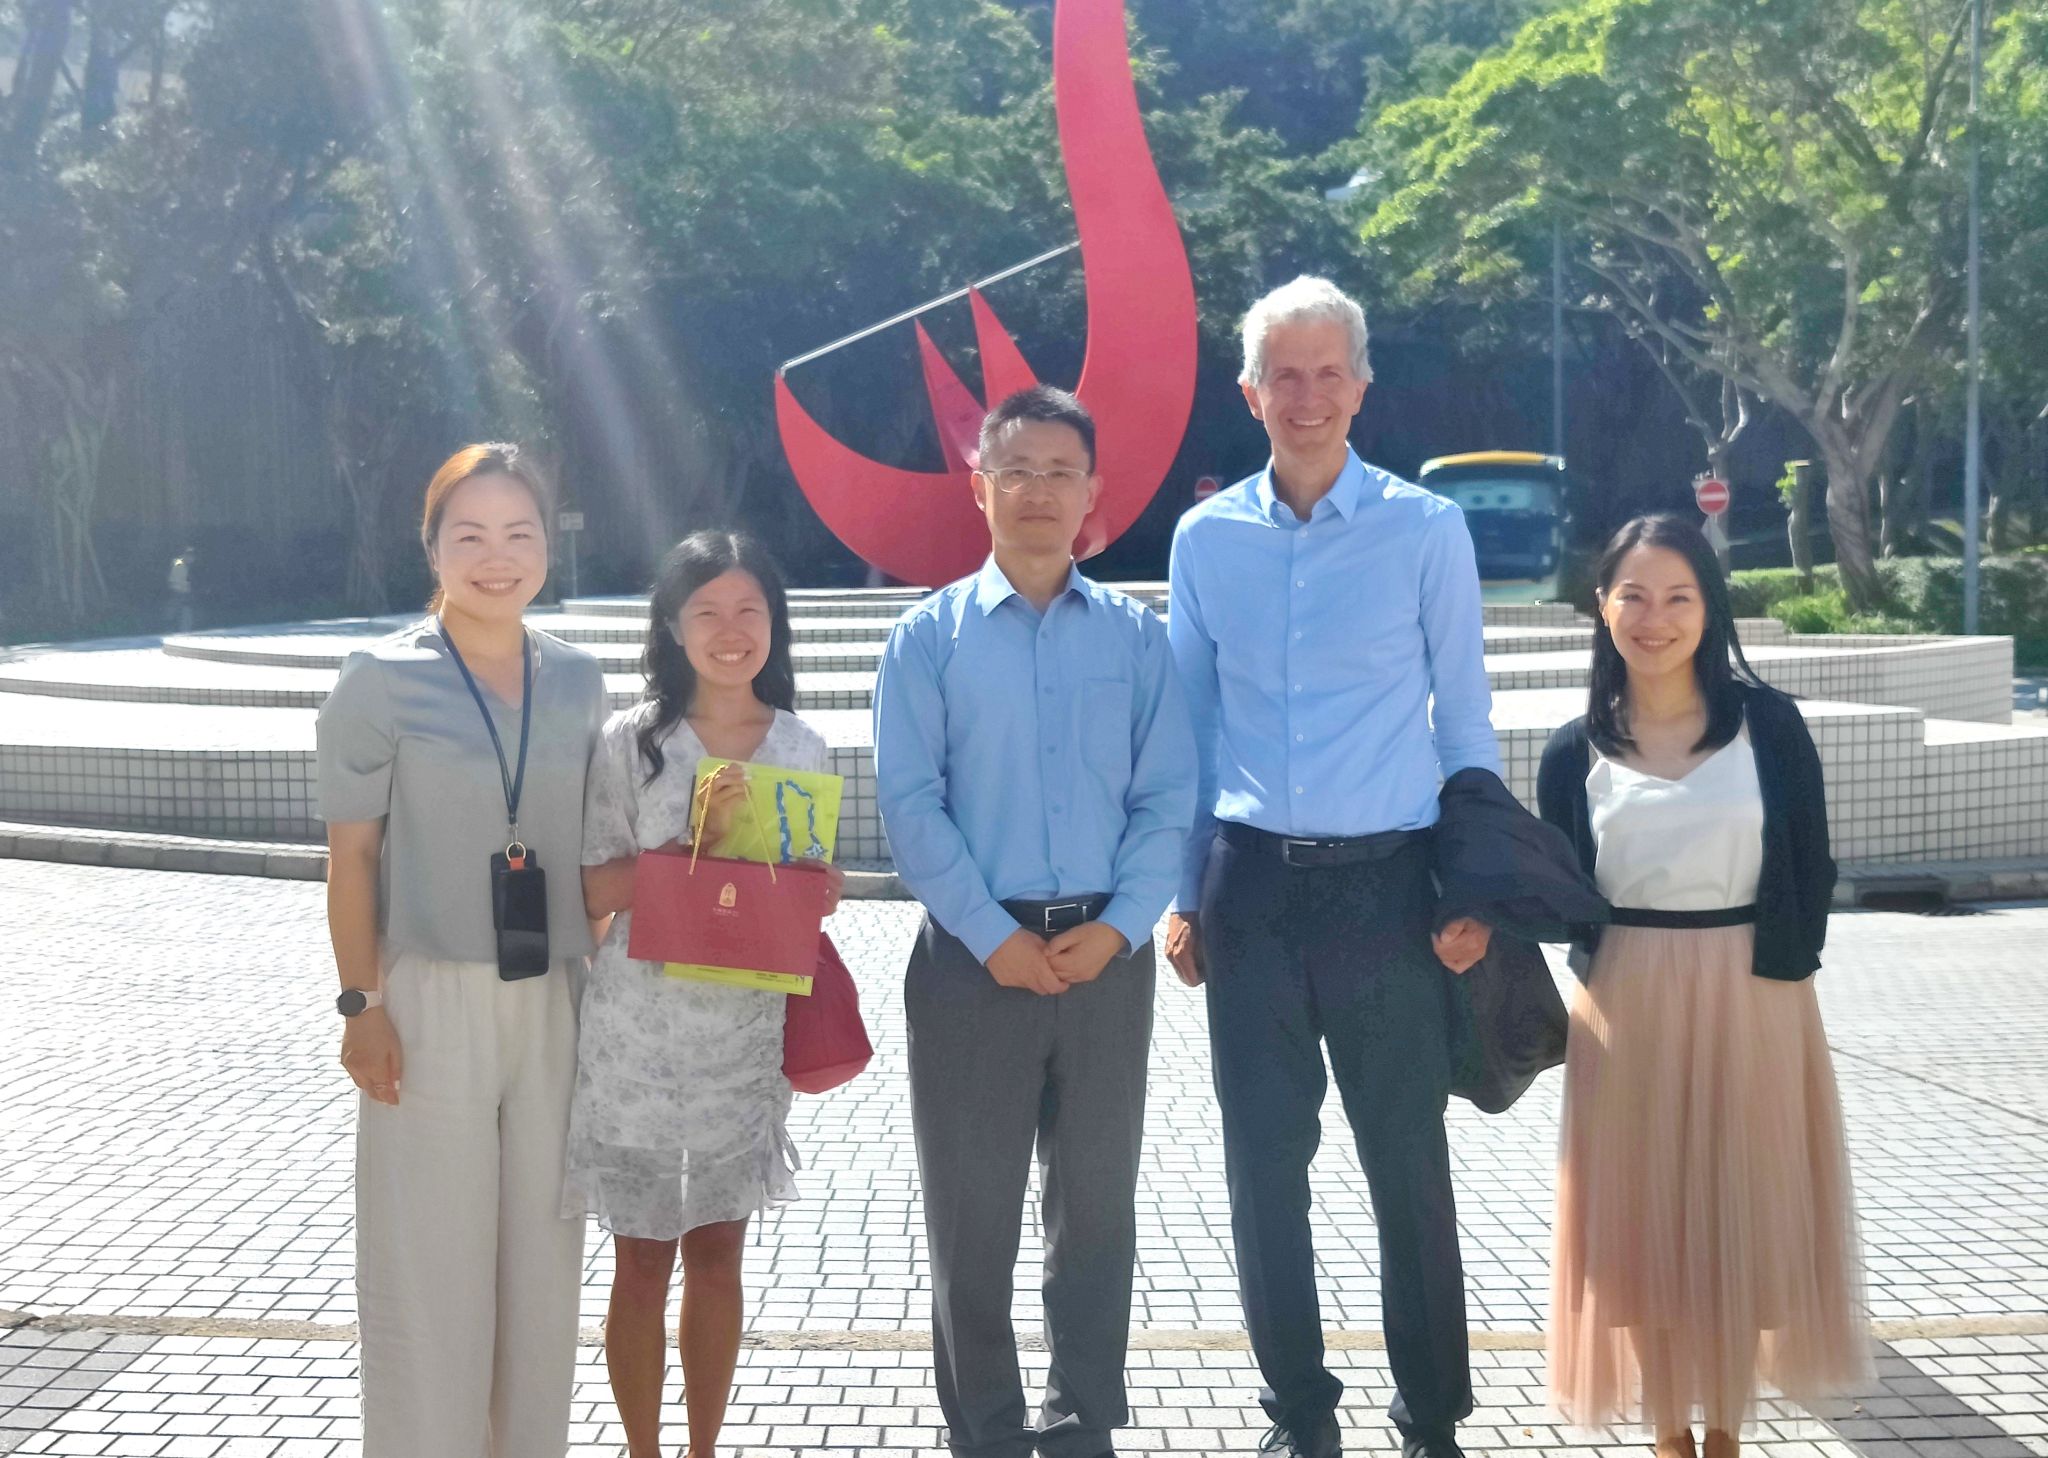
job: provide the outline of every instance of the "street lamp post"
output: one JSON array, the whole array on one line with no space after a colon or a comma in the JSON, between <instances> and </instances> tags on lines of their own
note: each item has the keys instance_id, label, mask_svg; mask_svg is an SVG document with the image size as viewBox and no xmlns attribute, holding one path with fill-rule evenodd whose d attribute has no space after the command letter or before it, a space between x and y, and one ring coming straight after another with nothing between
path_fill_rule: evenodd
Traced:
<instances>
[{"instance_id":1,"label":"street lamp post","mask_svg":"<svg viewBox=\"0 0 2048 1458\"><path fill-rule=\"evenodd\" d=\"M1552 411L1551 453L1560 459L1565 456L1564 423L1563 300L1563 276L1561 220L1553 219L1552 300Z\"/></svg>"},{"instance_id":2,"label":"street lamp post","mask_svg":"<svg viewBox=\"0 0 2048 1458\"><path fill-rule=\"evenodd\" d=\"M1964 633L1977 634L1980 625L1981 445L1980 393L1981 389L1980 284L1981 251L1980 228L1980 176L1981 136L1979 113L1982 60L1983 0L1973 0L1970 10L1970 73L1968 115L1969 152L1968 167L1967 347L1964 546Z\"/></svg>"}]
</instances>

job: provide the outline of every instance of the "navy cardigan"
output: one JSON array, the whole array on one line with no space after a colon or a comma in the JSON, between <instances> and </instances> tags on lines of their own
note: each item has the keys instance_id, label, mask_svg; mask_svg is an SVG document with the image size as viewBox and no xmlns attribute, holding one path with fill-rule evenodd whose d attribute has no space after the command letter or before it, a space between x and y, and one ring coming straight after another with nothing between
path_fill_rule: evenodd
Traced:
<instances>
[{"instance_id":1,"label":"navy cardigan","mask_svg":"<svg viewBox=\"0 0 2048 1458\"><path fill-rule=\"evenodd\" d=\"M1757 768L1764 813L1762 866L1757 901L1754 974L1782 981L1801 981L1818 969L1836 877L1836 865L1830 853L1824 782L1819 757L1796 703L1782 693L1765 687L1743 685L1745 715ZM1547 744L1538 773L1539 814L1570 836L1586 875L1594 875L1596 845L1591 830L1585 782L1592 762L1584 717L1558 728ZM1586 927L1575 938L1575 965L1598 945L1599 927Z\"/></svg>"}]
</instances>

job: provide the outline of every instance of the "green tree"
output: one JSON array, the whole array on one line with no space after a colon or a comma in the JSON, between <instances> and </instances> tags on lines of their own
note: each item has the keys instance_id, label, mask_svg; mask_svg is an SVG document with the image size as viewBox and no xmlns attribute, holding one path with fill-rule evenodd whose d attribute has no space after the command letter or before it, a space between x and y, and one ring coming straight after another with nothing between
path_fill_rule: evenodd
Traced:
<instances>
[{"instance_id":1,"label":"green tree","mask_svg":"<svg viewBox=\"0 0 2048 1458\"><path fill-rule=\"evenodd\" d=\"M281 565L308 533L322 593L381 608L411 579L407 498L449 445L487 432L539 439L591 519L609 585L627 585L677 528L740 518L766 531L793 558L841 557L795 492L781 455L769 387L778 361L1074 236L1053 127L1049 0L133 0L0 0L0 45L17 59L0 116L0 514L36 523L38 585L75 619L90 615L99 550L111 598L148 593L142 563L193 528L237 533L254 550L212 553L215 569L274 584L276 597L314 591ZM1322 192L1352 174L1360 112L1453 70L1533 1L1131 0L1141 94L1162 172L1181 207L1202 302L1205 374L1221 393L1235 373L1236 315L1279 274L1316 268L1368 289L1355 232ZM937 449L905 332L807 366L797 385L818 418L869 452L913 463ZM1080 272L1069 262L1002 284L993 299L1047 379L1073 378L1084 334ZM928 319L950 354L971 357L964 309ZM1193 447L1207 463L1238 454L1235 440Z\"/></svg>"},{"instance_id":2,"label":"green tree","mask_svg":"<svg viewBox=\"0 0 2048 1458\"><path fill-rule=\"evenodd\" d=\"M1962 296L1964 5L1951 0L1588 0L1529 23L1509 46L1482 59L1443 95L1409 102L1386 115L1379 143L1399 184L1365 228L1418 292L1453 287L1514 296L1533 287L1553 217L1574 241L1583 303L1605 310L1697 377L1723 382L1789 412L1812 436L1828 470L1828 514L1846 585L1859 607L1878 600L1867 494L1904 398L1953 344ZM2008 236L2034 224L2032 219L2004 219ZM1999 44L2018 45L2008 25Z\"/></svg>"}]
</instances>

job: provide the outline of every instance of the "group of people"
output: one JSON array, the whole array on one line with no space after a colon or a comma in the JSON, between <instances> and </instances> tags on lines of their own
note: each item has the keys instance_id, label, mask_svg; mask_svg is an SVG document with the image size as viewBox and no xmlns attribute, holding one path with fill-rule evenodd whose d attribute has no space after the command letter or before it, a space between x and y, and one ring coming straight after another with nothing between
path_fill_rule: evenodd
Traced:
<instances>
[{"instance_id":1,"label":"group of people","mask_svg":"<svg viewBox=\"0 0 2048 1458\"><path fill-rule=\"evenodd\" d=\"M1169 621L1078 572L1072 549L1098 492L1094 422L1073 395L1040 386L999 402L984 422L971 486L992 538L982 570L929 596L893 627L874 689L877 796L899 877L926 909L903 976L910 1094L931 1266L934 1379L951 1452L993 1458L1103 1458L1129 1418L1124 1387L1159 920L1173 972L1205 994L1238 1278L1270 1427L1260 1451L1333 1458L1343 1385L1326 1364L1309 1211L1328 1056L1372 1194L1395 1422L1409 1458L1452 1458L1473 1398L1446 1111L1462 1026L1455 979L1487 957L1493 929L1440 903L1431 846L1445 780L1499 775L1474 551L1457 506L1361 462L1347 442L1371 379L1363 312L1333 284L1296 279L1246 315L1243 394L1273 443L1267 468L1186 513L1173 538ZM631 1458L659 1454L669 1289L681 1265L679 1340L690 1458L713 1458L738 1358L746 1222L796 1192L779 994L672 978L628 952L637 856L721 836L746 800L743 768L696 783L700 757L820 770L826 745L797 713L789 613L777 568L745 534L697 532L666 556L652 591L643 701L609 718L595 660L523 622L546 576L547 489L512 446L461 451L429 483L421 537L439 584L429 618L351 657L319 717L319 778L346 1070L359 1088L357 1223L365 1458L558 1458L566 1447L584 1224L593 1213L616 1243L604 1352ZM1587 713L1552 736L1538 776L1539 811L1613 910L1575 944L1557 1209L1550 1380L1568 1420L1646 1424L1661 1456L1731 1458L1759 1385L1808 1399L1856 1379L1868 1344L1841 1115L1813 988L1833 881L1820 764L1797 707L1749 671L1716 561L1696 527L1657 516L1629 522L1602 555ZM1043 1203L1046 1388L1033 1411L1019 1375L1011 1290L1034 1155Z\"/></svg>"}]
</instances>

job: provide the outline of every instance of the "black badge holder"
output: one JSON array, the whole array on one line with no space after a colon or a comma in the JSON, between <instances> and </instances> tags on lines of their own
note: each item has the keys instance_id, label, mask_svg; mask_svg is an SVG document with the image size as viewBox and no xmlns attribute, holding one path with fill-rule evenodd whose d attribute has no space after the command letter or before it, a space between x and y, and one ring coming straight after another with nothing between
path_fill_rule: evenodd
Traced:
<instances>
[{"instance_id":1,"label":"black badge holder","mask_svg":"<svg viewBox=\"0 0 2048 1458\"><path fill-rule=\"evenodd\" d=\"M490 855L492 917L497 943L497 960L501 980L512 981L545 974L550 968L546 879L537 859L519 838L518 819L529 745L533 688L531 637L523 638L521 731L516 772L508 765L493 717L472 674L446 630L437 620L440 634L481 713L499 763L508 821L507 847Z\"/></svg>"}]
</instances>

